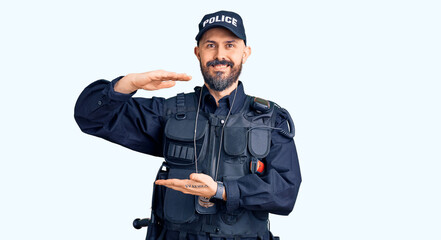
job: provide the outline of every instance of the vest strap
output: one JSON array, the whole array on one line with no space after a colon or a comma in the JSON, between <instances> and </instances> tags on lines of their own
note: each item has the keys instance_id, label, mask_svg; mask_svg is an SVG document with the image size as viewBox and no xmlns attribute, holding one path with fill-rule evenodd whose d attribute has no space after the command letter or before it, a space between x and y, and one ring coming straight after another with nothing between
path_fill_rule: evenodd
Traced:
<instances>
[{"instance_id":1,"label":"vest strap","mask_svg":"<svg viewBox=\"0 0 441 240\"><path fill-rule=\"evenodd\" d=\"M206 232L211 234L215 234L219 232L219 230L217 226L205 224L202 227L202 232Z\"/></svg>"},{"instance_id":2,"label":"vest strap","mask_svg":"<svg viewBox=\"0 0 441 240\"><path fill-rule=\"evenodd\" d=\"M165 227L164 227L161 232L157 239L158 240L163 240L165 235L166 229Z\"/></svg>"},{"instance_id":3,"label":"vest strap","mask_svg":"<svg viewBox=\"0 0 441 240\"><path fill-rule=\"evenodd\" d=\"M180 231L179 234L179 240L186 240L187 238L187 232Z\"/></svg>"},{"instance_id":4,"label":"vest strap","mask_svg":"<svg viewBox=\"0 0 441 240\"><path fill-rule=\"evenodd\" d=\"M176 119L181 120L182 120L186 118L185 107L185 97L184 93L179 93L178 95L177 93L176 104L176 108L177 110L176 115Z\"/></svg>"}]
</instances>

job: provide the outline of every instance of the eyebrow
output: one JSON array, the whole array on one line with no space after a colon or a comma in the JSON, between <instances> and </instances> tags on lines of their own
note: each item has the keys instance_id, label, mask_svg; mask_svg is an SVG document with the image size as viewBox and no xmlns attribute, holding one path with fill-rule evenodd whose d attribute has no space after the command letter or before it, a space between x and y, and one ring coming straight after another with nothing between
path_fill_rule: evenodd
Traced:
<instances>
[{"instance_id":1,"label":"eyebrow","mask_svg":"<svg viewBox=\"0 0 441 240\"><path fill-rule=\"evenodd\" d=\"M203 43L218 43L215 41L211 40L207 40ZM227 43L233 43L237 41L233 39L233 40L224 41Z\"/></svg>"}]
</instances>

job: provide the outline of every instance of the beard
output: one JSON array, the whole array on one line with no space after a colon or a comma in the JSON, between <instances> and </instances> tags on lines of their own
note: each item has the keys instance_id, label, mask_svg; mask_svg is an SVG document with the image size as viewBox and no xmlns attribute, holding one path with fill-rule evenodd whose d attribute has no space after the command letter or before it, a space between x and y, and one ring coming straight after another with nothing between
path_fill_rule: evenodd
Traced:
<instances>
[{"instance_id":1,"label":"beard","mask_svg":"<svg viewBox=\"0 0 441 240\"><path fill-rule=\"evenodd\" d=\"M220 92L228 88L234 84L238 79L242 69L242 62L235 67L233 62L222 60L220 61L216 59L215 60L207 62L205 68L200 61L200 66L204 81L212 90ZM231 68L229 74L221 71L217 71L214 75L210 74L209 69L210 66L214 66L219 65L226 65Z\"/></svg>"}]
</instances>

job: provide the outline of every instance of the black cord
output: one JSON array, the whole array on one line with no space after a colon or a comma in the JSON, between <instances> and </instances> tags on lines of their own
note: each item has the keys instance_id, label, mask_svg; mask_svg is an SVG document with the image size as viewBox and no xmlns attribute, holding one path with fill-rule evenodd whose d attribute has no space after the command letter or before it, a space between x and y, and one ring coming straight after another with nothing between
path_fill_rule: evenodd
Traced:
<instances>
[{"instance_id":1,"label":"black cord","mask_svg":"<svg viewBox=\"0 0 441 240\"><path fill-rule=\"evenodd\" d=\"M199 114L200 108L201 103L202 95L203 88L201 87L199 99L195 122L194 135L193 140L194 144L194 148L195 164L195 173L198 173L198 162L197 155L196 142L196 138L197 126Z\"/></svg>"}]
</instances>

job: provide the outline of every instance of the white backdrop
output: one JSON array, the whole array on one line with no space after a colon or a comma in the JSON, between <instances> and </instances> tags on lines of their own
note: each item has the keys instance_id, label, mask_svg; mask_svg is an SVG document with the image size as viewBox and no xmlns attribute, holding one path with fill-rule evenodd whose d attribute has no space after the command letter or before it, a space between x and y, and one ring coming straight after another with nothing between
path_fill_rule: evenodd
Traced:
<instances>
[{"instance_id":1,"label":"white backdrop","mask_svg":"<svg viewBox=\"0 0 441 240\"><path fill-rule=\"evenodd\" d=\"M435 229L441 224L440 127L441 6L439 1L417 0L324 1L190 1L56 1L42 0L38 1L3 1L0 5L1 35L0 41L1 97L0 239L144 239L146 230L136 231L131 226L132 219L149 215L152 182L161 159L150 157L82 133L74 121L73 110L76 99L85 86L99 78L110 79L129 73L161 69L189 73L195 79L188 83L180 83L173 89L158 91L154 95L167 97L183 91L188 92L203 82L193 50L198 23L204 14L224 9L238 12L243 17L252 54L245 66L241 77L247 93L276 101L291 112L296 125L296 139L303 179L295 209L289 217L271 216L271 230L284 239L360 239L441 239L441 232ZM152 96L150 92L139 92L137 96Z\"/></svg>"}]
</instances>

